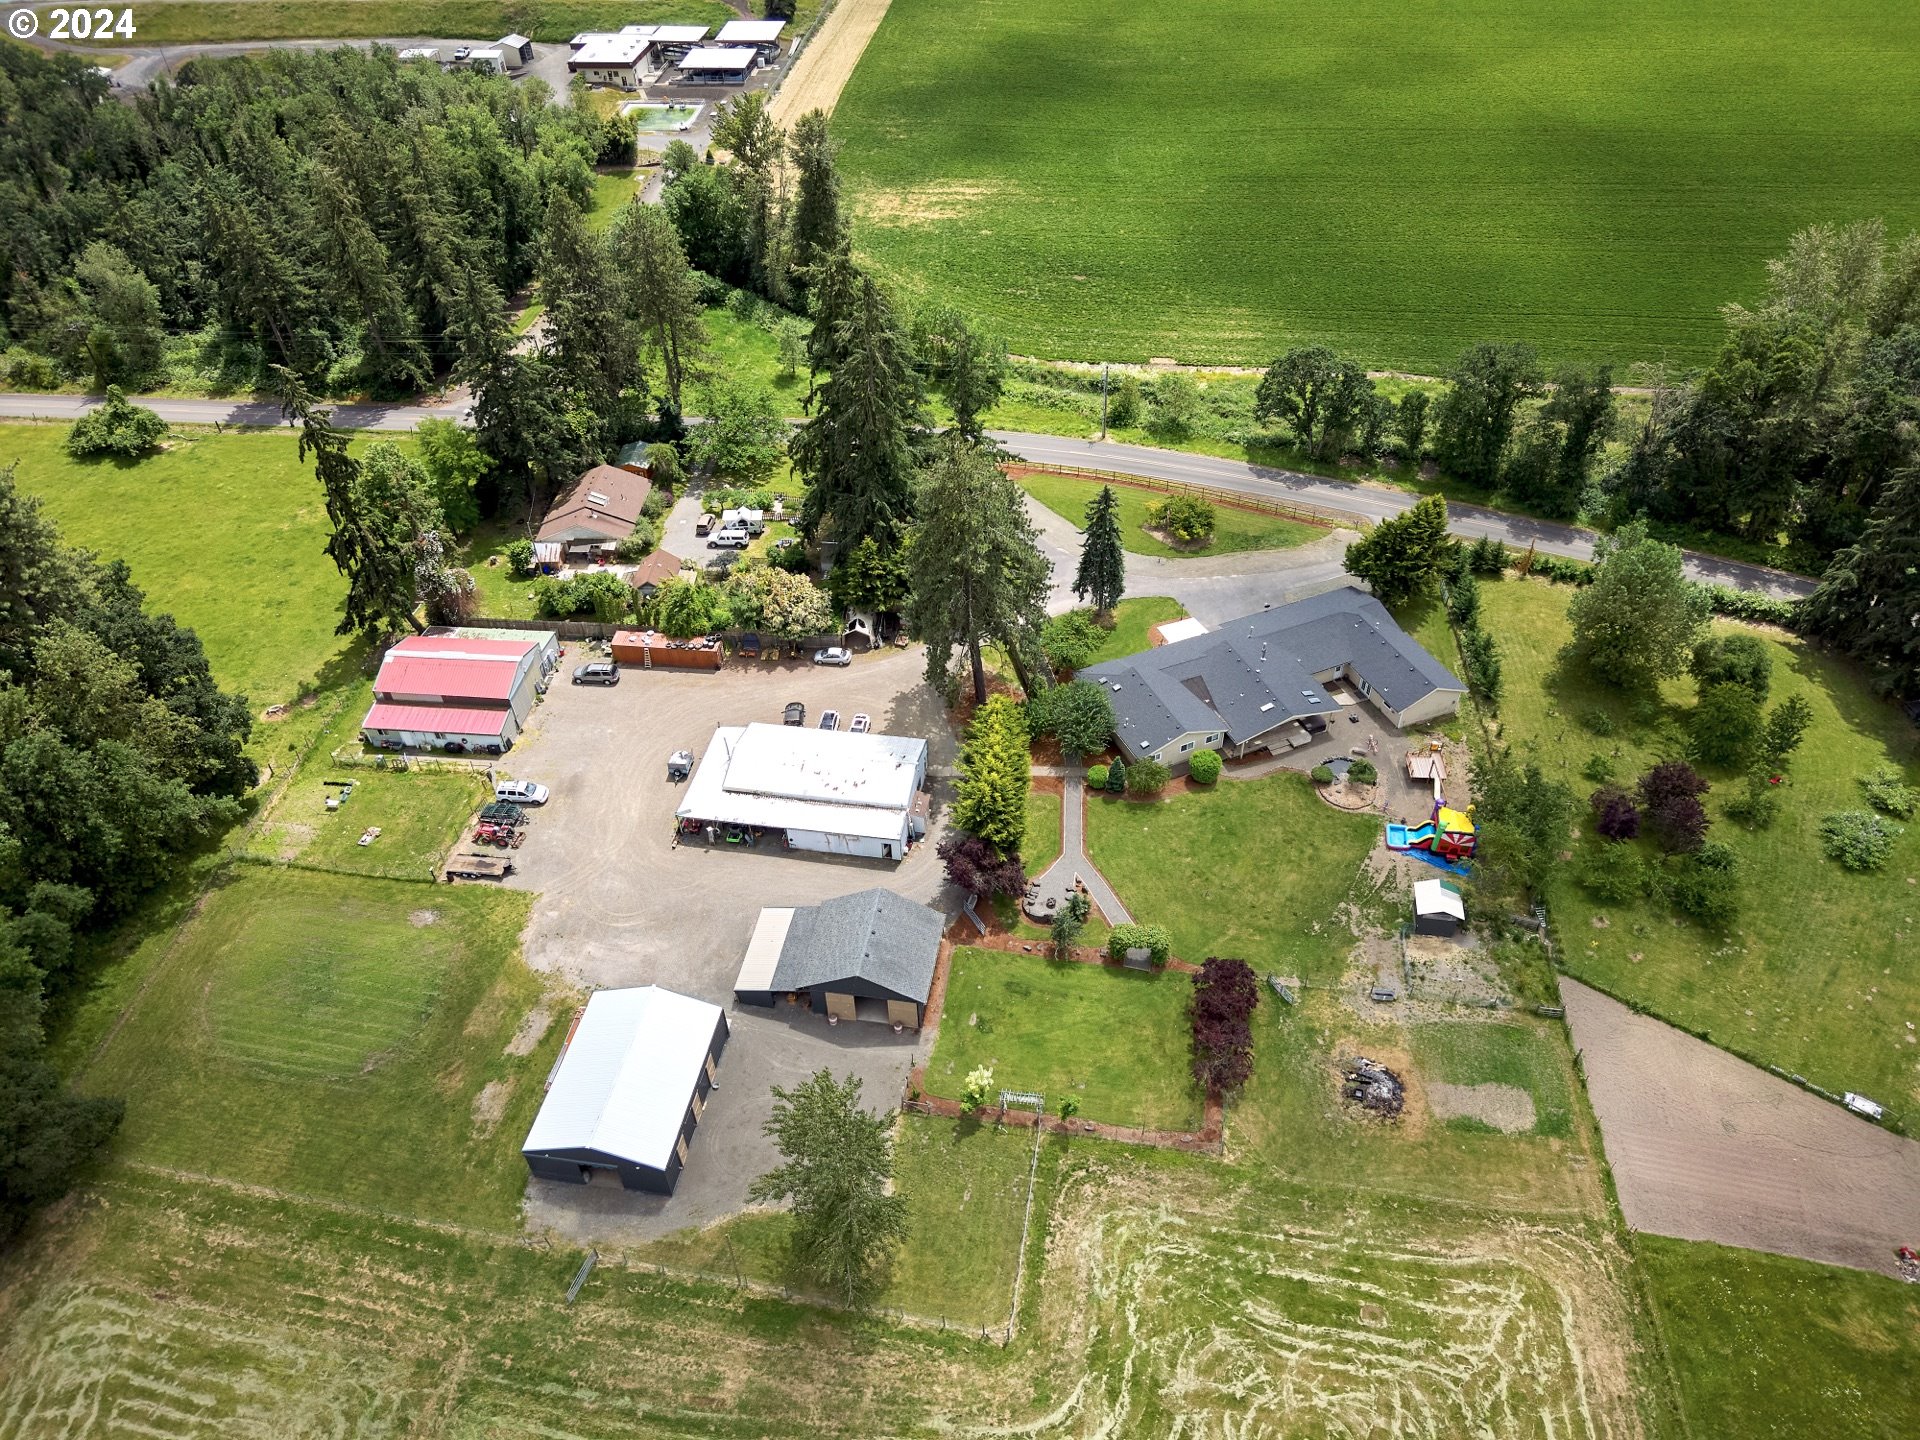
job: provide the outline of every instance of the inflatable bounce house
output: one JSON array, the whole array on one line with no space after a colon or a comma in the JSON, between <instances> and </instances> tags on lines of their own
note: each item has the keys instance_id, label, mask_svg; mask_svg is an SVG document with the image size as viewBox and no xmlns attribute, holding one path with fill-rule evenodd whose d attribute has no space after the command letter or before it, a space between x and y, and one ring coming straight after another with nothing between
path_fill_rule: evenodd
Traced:
<instances>
[{"instance_id":1,"label":"inflatable bounce house","mask_svg":"<svg viewBox=\"0 0 1920 1440\"><path fill-rule=\"evenodd\" d=\"M1475 826L1470 814L1471 806L1465 812L1454 809L1437 800L1429 821L1415 828L1393 822L1387 825L1386 841L1389 849L1397 851L1418 851L1439 861L1448 862L1448 867L1473 857L1476 841Z\"/></svg>"}]
</instances>

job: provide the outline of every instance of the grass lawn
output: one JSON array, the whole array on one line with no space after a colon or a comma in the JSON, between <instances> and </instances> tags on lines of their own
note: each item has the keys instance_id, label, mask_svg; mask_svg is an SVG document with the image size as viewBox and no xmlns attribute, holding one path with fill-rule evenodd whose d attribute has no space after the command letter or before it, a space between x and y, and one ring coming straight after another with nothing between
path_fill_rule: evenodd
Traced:
<instances>
[{"instance_id":1,"label":"grass lawn","mask_svg":"<svg viewBox=\"0 0 1920 1440\"><path fill-rule=\"evenodd\" d=\"M1026 798L1025 819L1025 838L1022 857L1029 875L1037 875L1050 866L1060 855L1062 848L1062 795L1030 789Z\"/></svg>"},{"instance_id":2,"label":"grass lawn","mask_svg":"<svg viewBox=\"0 0 1920 1440\"><path fill-rule=\"evenodd\" d=\"M1246 782L1229 780L1157 803L1138 803L1115 797L1091 797L1087 815L1089 849L1094 860L1138 921L1161 924L1171 932L1175 955L1197 963L1211 955L1236 956L1258 969L1322 980L1336 974L1351 940L1334 912L1353 888L1361 862L1378 838L1378 819L1339 812L1317 799L1306 776L1286 773Z\"/></svg>"},{"instance_id":3,"label":"grass lawn","mask_svg":"<svg viewBox=\"0 0 1920 1440\"><path fill-rule=\"evenodd\" d=\"M1149 506L1163 497L1160 493L1133 486L1115 485L1123 547L1130 552L1146 555L1178 557L1292 547L1320 538L1326 531L1288 518L1225 506L1216 506L1216 529L1208 545L1176 549L1146 532ZM1049 509L1076 526L1083 525L1087 504L1097 495L1105 482L1032 472L1019 477L1022 487Z\"/></svg>"},{"instance_id":4,"label":"grass lawn","mask_svg":"<svg viewBox=\"0 0 1920 1440\"><path fill-rule=\"evenodd\" d=\"M896 1187L908 1200L910 1233L877 1304L967 1326L996 1325L1007 1320L1027 1193L1033 1134L1027 1130L999 1129L972 1119L904 1116L894 1150ZM789 1216L781 1212L746 1214L716 1226L681 1231L645 1248L645 1259L715 1275L739 1274L768 1283L806 1283L788 1272ZM1035 1224L1042 1225L1059 1146L1043 1143L1037 1178Z\"/></svg>"},{"instance_id":5,"label":"grass lawn","mask_svg":"<svg viewBox=\"0 0 1920 1440\"><path fill-rule=\"evenodd\" d=\"M515 578L505 557L505 550L514 540L527 538L526 525L518 520L506 521L484 521L466 538L463 564L474 578L477 613L484 617L510 619L533 619L538 611L533 598L533 577ZM499 563L488 563L497 556Z\"/></svg>"},{"instance_id":6,"label":"grass lawn","mask_svg":"<svg viewBox=\"0 0 1920 1440\"><path fill-rule=\"evenodd\" d=\"M1920 1372L1920 1290L1884 1276L1722 1246L1642 1235L1633 1242L1660 1324L1685 1415L1693 1433L1742 1437L1746 1440L1892 1440L1913 1434Z\"/></svg>"},{"instance_id":7,"label":"grass lawn","mask_svg":"<svg viewBox=\"0 0 1920 1440\"><path fill-rule=\"evenodd\" d=\"M1741 914L1722 936L1642 902L1605 905L1577 882L1587 839L1551 882L1550 906L1569 972L1753 1058L1779 1065L1835 1091L1859 1090L1906 1112L1920 1099L1920 1049L1908 1024L1920 1025L1920 973L1895 959L1915 935L1916 899L1908 878L1920 876L1920 828L1907 826L1882 872L1848 873L1821 854L1816 826L1831 811L1864 806L1857 779L1890 760L1920 779L1914 734L1895 710L1873 698L1854 670L1790 637L1759 631L1774 659L1771 703L1795 693L1809 700L1816 718L1794 758L1779 820L1765 831L1751 832L1721 813L1739 778L1708 769L1711 836L1732 846L1741 861ZM1506 676L1500 719L1507 738L1584 797L1595 787L1579 773L1593 754L1605 754L1628 783L1653 761L1682 750L1680 719L1694 698L1691 680L1669 682L1655 722L1636 721L1623 697L1555 663L1569 632L1564 616L1570 589L1511 579L1482 585L1485 623L1499 639ZM1597 714L1612 733L1598 736L1589 724Z\"/></svg>"},{"instance_id":8,"label":"grass lawn","mask_svg":"<svg viewBox=\"0 0 1920 1440\"><path fill-rule=\"evenodd\" d=\"M1175 973L1150 974L1100 966L1061 964L1014 953L961 948L954 953L938 1040L926 1071L927 1090L934 1095L959 1099L967 1074L982 1064L993 1068L996 1088L1045 1092L1051 1110L1068 1094L1077 1098L1083 1118L1145 1128L1190 1129L1199 1124L1201 1099L1190 1078L1186 1007L1192 988L1187 976Z\"/></svg>"},{"instance_id":9,"label":"grass lawn","mask_svg":"<svg viewBox=\"0 0 1920 1440\"><path fill-rule=\"evenodd\" d=\"M791 375L781 374L776 334L753 320L743 320L723 305L708 308L703 315L710 345L703 362L707 369L725 381L763 386L773 392L778 403L792 416L800 415L809 382L804 368ZM687 397L689 411L698 408L698 385Z\"/></svg>"},{"instance_id":10,"label":"grass lawn","mask_svg":"<svg viewBox=\"0 0 1920 1440\"><path fill-rule=\"evenodd\" d=\"M334 632L346 586L323 550L328 532L323 497L310 465L299 462L295 438L289 432L179 433L171 449L133 464L69 458L62 447L68 426L47 424L0 424L0 463L19 462L14 477L24 491L39 496L68 543L93 549L105 559L124 558L155 609L167 611L200 635L219 683L247 695L256 714L270 703L292 700L346 645Z\"/></svg>"},{"instance_id":11,"label":"grass lawn","mask_svg":"<svg viewBox=\"0 0 1920 1440\"><path fill-rule=\"evenodd\" d=\"M1417 1025L1413 1030L1413 1053L1422 1081L1465 1086L1496 1084L1526 1090L1536 1106L1532 1134L1564 1138L1572 1129L1572 1105L1562 1045L1555 1045L1543 1025L1462 1020ZM1475 1128L1480 1123L1468 1118L1458 1118L1447 1122L1456 1128Z\"/></svg>"},{"instance_id":12,"label":"grass lawn","mask_svg":"<svg viewBox=\"0 0 1920 1440\"><path fill-rule=\"evenodd\" d=\"M618 30L623 24L685 22L718 25L736 16L728 6L712 0L494 0L338 0L322 8L304 0L225 0L221 4L196 0L150 0L136 11L136 35L120 43L145 44L264 39L387 37L465 37L476 41L518 31L539 42L560 42L583 30ZM42 13L42 33L48 33L47 6L35 4Z\"/></svg>"},{"instance_id":13,"label":"grass lawn","mask_svg":"<svg viewBox=\"0 0 1920 1440\"><path fill-rule=\"evenodd\" d=\"M1902 98L1905 78L1920 70L1920 31L1899 7L1803 0L1714 11L1635 0L1571 19L1562 8L1474 0L1393 17L1327 0L1238 8L1185 0L1139 9L1120 27L1107 0L894 1L834 113L863 253L915 295L937 296L999 327L1016 353L1071 358L1264 364L1286 344L1326 342L1378 367L1437 373L1467 344L1491 337L1532 342L1550 360L1699 362L1721 333L1720 305L1758 296L1763 262L1805 224L1881 215L1896 234L1920 224L1920 110ZM1284 26L1289 43L1243 46L1248 23Z\"/></svg>"},{"instance_id":14,"label":"grass lawn","mask_svg":"<svg viewBox=\"0 0 1920 1440\"><path fill-rule=\"evenodd\" d=\"M591 204L586 220L588 230L604 231L609 228L624 206L636 197L645 178L645 173L636 169L612 172L594 172Z\"/></svg>"},{"instance_id":15,"label":"grass lawn","mask_svg":"<svg viewBox=\"0 0 1920 1440\"><path fill-rule=\"evenodd\" d=\"M212 889L99 1057L78 1078L85 1091L128 1096L128 1113L114 1150L119 1157L410 1213L498 1225L514 1220L526 1176L517 1148L565 1028L562 1012L530 1054L508 1055L508 1044L543 989L517 958L517 939L531 897L512 892L446 887L240 866Z\"/></svg>"},{"instance_id":16,"label":"grass lawn","mask_svg":"<svg viewBox=\"0 0 1920 1440\"><path fill-rule=\"evenodd\" d=\"M1123 599L1115 609L1113 628L1091 664L1132 655L1150 647L1149 629L1154 625L1185 618L1188 611L1178 601L1167 597L1140 597Z\"/></svg>"},{"instance_id":17,"label":"grass lawn","mask_svg":"<svg viewBox=\"0 0 1920 1440\"><path fill-rule=\"evenodd\" d=\"M248 835L247 853L255 858L294 862L337 872L410 880L432 880L435 866L461 834L466 820L487 797L482 778L470 773L406 773L331 766L327 758L334 749L357 740L360 723L371 700L371 685L362 683L343 699L337 716L264 824ZM329 812L325 802L342 788L328 781L351 781L353 790L338 810ZM382 833L367 847L357 842L368 827L378 827Z\"/></svg>"}]
</instances>

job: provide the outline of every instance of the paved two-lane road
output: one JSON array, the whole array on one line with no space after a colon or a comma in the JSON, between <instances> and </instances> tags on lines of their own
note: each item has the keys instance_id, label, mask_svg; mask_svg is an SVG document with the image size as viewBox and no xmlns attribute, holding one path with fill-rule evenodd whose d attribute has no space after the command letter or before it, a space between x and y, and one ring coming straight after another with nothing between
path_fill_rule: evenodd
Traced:
<instances>
[{"instance_id":1,"label":"paved two-lane road","mask_svg":"<svg viewBox=\"0 0 1920 1440\"><path fill-rule=\"evenodd\" d=\"M1135 445L997 430L993 437L1014 454L1036 463L1085 467L1216 488L1257 497L1288 498L1374 520L1389 518L1410 508L1417 498L1404 491L1304 474L1227 459ZM1509 514L1477 506L1449 502L1451 532L1470 539L1490 535L1520 549L1532 544L1543 552L1584 560L1592 559L1594 533L1578 527ZM1685 570L1694 580L1790 598L1810 595L1815 582L1801 576L1687 550ZM276 402L152 398L141 401L172 423L272 426L283 423ZM335 423L353 429L411 430L426 418L468 419L470 405L463 398L430 404L347 403L333 406ZM99 402L97 398L73 395L0 394L0 418L42 418L72 420Z\"/></svg>"}]
</instances>

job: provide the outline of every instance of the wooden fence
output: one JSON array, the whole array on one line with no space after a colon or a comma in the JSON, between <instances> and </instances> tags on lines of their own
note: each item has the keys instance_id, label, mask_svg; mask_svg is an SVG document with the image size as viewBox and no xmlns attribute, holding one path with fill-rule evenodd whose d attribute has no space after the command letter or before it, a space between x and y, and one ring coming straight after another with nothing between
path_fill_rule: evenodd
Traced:
<instances>
[{"instance_id":1,"label":"wooden fence","mask_svg":"<svg viewBox=\"0 0 1920 1440\"><path fill-rule=\"evenodd\" d=\"M1221 506L1301 520L1321 525L1364 526L1371 523L1370 518L1333 507L1286 499L1267 497L1208 486L1196 485L1127 473L1019 460L1007 464L1009 474L1038 473L1096 480L1106 484L1149 490L1158 493L1187 495Z\"/></svg>"}]
</instances>

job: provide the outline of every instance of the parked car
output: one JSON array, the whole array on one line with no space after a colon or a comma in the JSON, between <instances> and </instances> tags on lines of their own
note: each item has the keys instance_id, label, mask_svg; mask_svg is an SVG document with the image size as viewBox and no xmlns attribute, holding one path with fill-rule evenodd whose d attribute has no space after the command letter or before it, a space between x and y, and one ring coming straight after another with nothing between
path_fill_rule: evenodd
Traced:
<instances>
[{"instance_id":1,"label":"parked car","mask_svg":"<svg viewBox=\"0 0 1920 1440\"><path fill-rule=\"evenodd\" d=\"M849 727L850 733L863 734L871 732L871 720L869 715L865 713L855 713L852 718Z\"/></svg>"},{"instance_id":2,"label":"parked car","mask_svg":"<svg viewBox=\"0 0 1920 1440\"><path fill-rule=\"evenodd\" d=\"M813 664L820 665L847 666L851 664L852 652L844 647L834 646L824 648L816 652L813 657Z\"/></svg>"},{"instance_id":3,"label":"parked car","mask_svg":"<svg viewBox=\"0 0 1920 1440\"><path fill-rule=\"evenodd\" d=\"M1327 727L1325 718L1315 715L1308 715L1300 718L1300 723L1303 729L1312 734L1322 733Z\"/></svg>"},{"instance_id":4,"label":"parked car","mask_svg":"<svg viewBox=\"0 0 1920 1440\"><path fill-rule=\"evenodd\" d=\"M740 526L721 528L708 538L708 549L746 549L750 542L750 537L746 529Z\"/></svg>"},{"instance_id":5,"label":"parked car","mask_svg":"<svg viewBox=\"0 0 1920 1440\"><path fill-rule=\"evenodd\" d=\"M806 709L803 703L797 701L788 703L784 708L783 717L783 723L788 726L804 726L806 718Z\"/></svg>"},{"instance_id":6,"label":"parked car","mask_svg":"<svg viewBox=\"0 0 1920 1440\"><path fill-rule=\"evenodd\" d=\"M667 766L668 779L672 782L681 782L689 778L694 764L694 758L691 751L686 750L675 751L670 757Z\"/></svg>"},{"instance_id":7,"label":"parked car","mask_svg":"<svg viewBox=\"0 0 1920 1440\"><path fill-rule=\"evenodd\" d=\"M698 518L696 525L696 536L704 536L709 535L718 523L718 517L711 513L702 513Z\"/></svg>"},{"instance_id":8,"label":"parked car","mask_svg":"<svg viewBox=\"0 0 1920 1440\"><path fill-rule=\"evenodd\" d=\"M798 545L800 541L794 537L784 537L774 541L770 548L774 551L782 551Z\"/></svg>"},{"instance_id":9,"label":"parked car","mask_svg":"<svg viewBox=\"0 0 1920 1440\"><path fill-rule=\"evenodd\" d=\"M497 801L511 802L518 805L542 806L551 798L548 787L530 781L512 780L495 782L494 794Z\"/></svg>"},{"instance_id":10,"label":"parked car","mask_svg":"<svg viewBox=\"0 0 1920 1440\"><path fill-rule=\"evenodd\" d=\"M608 686L617 685L620 678L618 666L611 662L597 661L576 666L572 673L572 683Z\"/></svg>"},{"instance_id":11,"label":"parked car","mask_svg":"<svg viewBox=\"0 0 1920 1440\"><path fill-rule=\"evenodd\" d=\"M833 731L838 729L840 716L837 711L829 709L821 713L818 728L827 731Z\"/></svg>"},{"instance_id":12,"label":"parked car","mask_svg":"<svg viewBox=\"0 0 1920 1440\"><path fill-rule=\"evenodd\" d=\"M455 63L463 63L469 60L472 54L472 47L463 45L456 48L453 52L453 59Z\"/></svg>"}]
</instances>

